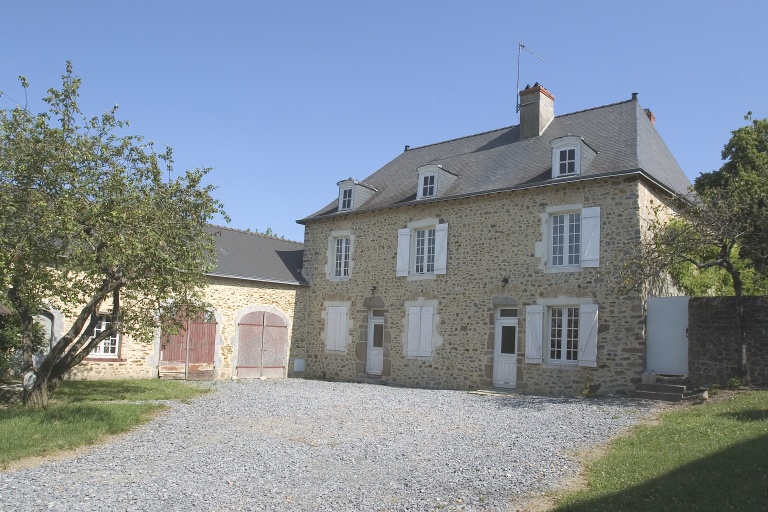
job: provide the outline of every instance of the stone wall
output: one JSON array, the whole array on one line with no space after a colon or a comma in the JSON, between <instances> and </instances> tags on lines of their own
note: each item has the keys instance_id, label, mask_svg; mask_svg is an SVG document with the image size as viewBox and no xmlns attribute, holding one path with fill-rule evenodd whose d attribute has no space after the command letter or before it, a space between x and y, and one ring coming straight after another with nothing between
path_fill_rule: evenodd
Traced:
<instances>
[{"instance_id":1,"label":"stone wall","mask_svg":"<svg viewBox=\"0 0 768 512\"><path fill-rule=\"evenodd\" d=\"M715 384L725 387L731 377L739 377L739 362L741 351L736 322L737 308L737 299L733 297L701 297L689 299L688 343L689 377L693 385L705 387ZM745 302L744 313L747 344L747 355L751 384L758 386L768 386L768 297L746 297Z\"/></svg>"},{"instance_id":2,"label":"stone wall","mask_svg":"<svg viewBox=\"0 0 768 512\"><path fill-rule=\"evenodd\" d=\"M215 362L215 374L217 378L227 379L232 378L234 365L234 350L236 319L239 313L246 310L257 310L261 309L280 312L288 321L288 341L292 335L294 310L301 286L216 277L210 277L206 293L206 300L213 305L213 313L218 323ZM113 359L103 359L89 358L70 371L67 378L78 379L120 379L156 377L159 354L159 337L152 343L142 343L132 339L128 334L121 338L118 357Z\"/></svg>"},{"instance_id":3,"label":"stone wall","mask_svg":"<svg viewBox=\"0 0 768 512\"><path fill-rule=\"evenodd\" d=\"M381 380L399 385L467 389L491 386L494 360L494 304L514 304L519 310L517 388L527 392L574 395L580 393L587 379L602 386L600 392L628 392L640 379L644 367L645 347L643 298L640 293L623 296L617 294L626 242L640 235L640 195L648 196L647 186L636 177L616 177L446 201L428 203L312 221L306 225L304 275L312 281L302 305L292 343L294 356L305 358L307 376L357 381L365 378L365 342L368 305L386 311L384 339L385 368ZM524 363L526 319L524 306L562 297L596 303L599 307L597 368L588 368L570 365ZM566 205L601 208L600 267L564 272L548 272L541 263L546 244L542 221L548 208ZM436 218L448 225L447 273L424 281L395 276L397 229L424 218ZM430 358L414 358L404 355L407 323L405 303L412 300L439 301L435 312L440 343ZM349 343L345 352L327 352L324 341L324 304L330 301L349 302ZM352 271L349 279L340 281L327 278L327 247L331 231L349 230L353 236Z\"/></svg>"}]
</instances>

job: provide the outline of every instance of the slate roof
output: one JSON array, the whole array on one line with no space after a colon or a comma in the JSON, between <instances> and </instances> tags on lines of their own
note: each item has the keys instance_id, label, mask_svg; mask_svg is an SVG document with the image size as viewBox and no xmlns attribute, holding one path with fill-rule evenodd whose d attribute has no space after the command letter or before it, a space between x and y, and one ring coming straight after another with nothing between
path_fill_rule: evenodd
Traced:
<instances>
[{"instance_id":1,"label":"slate roof","mask_svg":"<svg viewBox=\"0 0 768 512\"><path fill-rule=\"evenodd\" d=\"M207 275L256 281L299 285L307 284L299 272L303 264L303 243L248 232L221 226L211 225L206 230L214 236L217 258L217 266Z\"/></svg>"},{"instance_id":2,"label":"slate roof","mask_svg":"<svg viewBox=\"0 0 768 512\"><path fill-rule=\"evenodd\" d=\"M541 136L523 140L519 139L519 126L513 126L407 150L363 180L379 191L360 207L350 212L337 213L338 199L313 214L296 222L303 224L313 219L333 215L348 215L366 211L396 207L403 205L548 185L563 182L626 174L639 174L674 193L684 194L691 184L636 99L556 116ZM577 177L553 180L551 176L551 140L568 135L580 136L597 154L591 163ZM441 164L444 169L459 176L446 191L441 191L439 198L416 201L417 169L428 164Z\"/></svg>"}]
</instances>

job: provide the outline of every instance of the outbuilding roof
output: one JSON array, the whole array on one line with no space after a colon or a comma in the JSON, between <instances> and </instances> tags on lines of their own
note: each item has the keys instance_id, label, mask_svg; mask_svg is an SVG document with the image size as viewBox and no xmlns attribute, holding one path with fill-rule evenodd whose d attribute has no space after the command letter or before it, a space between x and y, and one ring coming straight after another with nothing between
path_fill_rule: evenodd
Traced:
<instances>
[{"instance_id":1,"label":"outbuilding roof","mask_svg":"<svg viewBox=\"0 0 768 512\"><path fill-rule=\"evenodd\" d=\"M211 225L206 229L214 238L216 246L217 265L208 275L213 276L265 282L299 285L307 285L300 273L303 262L303 244L298 242L221 226Z\"/></svg>"},{"instance_id":2,"label":"outbuilding roof","mask_svg":"<svg viewBox=\"0 0 768 512\"><path fill-rule=\"evenodd\" d=\"M685 194L690 182L656 130L648 115L634 99L555 117L540 136L521 140L518 125L429 145L408 149L364 180L378 191L352 212L338 212L338 199L298 222L302 223L332 215L348 215L366 211L396 207L403 205L548 185L557 183L627 174L639 174L673 193ZM598 153L578 177L552 179L552 140L567 136L577 136ZM437 199L416 200L417 168L436 163L459 177Z\"/></svg>"}]
</instances>

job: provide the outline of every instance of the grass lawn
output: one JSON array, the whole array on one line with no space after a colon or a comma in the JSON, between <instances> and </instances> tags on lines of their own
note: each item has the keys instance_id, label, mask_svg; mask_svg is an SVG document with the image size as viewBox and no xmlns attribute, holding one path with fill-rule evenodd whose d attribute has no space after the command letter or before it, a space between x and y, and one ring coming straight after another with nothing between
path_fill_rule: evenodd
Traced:
<instances>
[{"instance_id":1,"label":"grass lawn","mask_svg":"<svg viewBox=\"0 0 768 512\"><path fill-rule=\"evenodd\" d=\"M0 468L4 468L11 462L31 457L51 455L58 452L96 443L108 436L124 432L148 421L167 407L159 404L125 402L169 399L184 400L203 394L209 390L185 382L153 380L126 380L122 381L65 381L51 398L49 408L45 410L33 410L18 406L0 410ZM111 402L117 400L124 402Z\"/></svg>"},{"instance_id":2,"label":"grass lawn","mask_svg":"<svg viewBox=\"0 0 768 512\"><path fill-rule=\"evenodd\" d=\"M557 511L726 511L768 510L768 391L739 391L735 392L720 392L713 400L664 413L659 424L638 426L632 429L630 434L613 442L605 454L586 465L588 487L584 490L569 493L556 499Z\"/></svg>"}]
</instances>

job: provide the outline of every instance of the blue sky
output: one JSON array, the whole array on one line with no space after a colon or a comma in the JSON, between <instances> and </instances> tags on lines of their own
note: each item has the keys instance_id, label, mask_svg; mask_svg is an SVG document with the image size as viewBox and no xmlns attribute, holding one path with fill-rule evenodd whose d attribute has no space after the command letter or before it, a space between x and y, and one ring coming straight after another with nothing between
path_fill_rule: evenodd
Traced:
<instances>
[{"instance_id":1,"label":"blue sky","mask_svg":"<svg viewBox=\"0 0 768 512\"><path fill-rule=\"evenodd\" d=\"M319 209L336 197L338 181L350 176L362 180L409 146L414 147L517 124L515 109L518 42L546 58L546 63L523 53L520 86L538 81L554 94L556 115L629 99L637 91L641 105L656 114L656 127L690 179L719 167L722 147L750 109L756 118L768 117L765 25L768 20L768 1L569 1L259 1L222 2L138 0L128 2L11 0L0 3L0 90L19 100L24 100L16 75L25 75L31 83L29 105L34 111L42 108L38 101L49 87L57 86L68 58L83 81L81 106L91 116L119 104L121 118L130 120L130 131L174 148L177 169L214 167L209 176L236 229L267 229L294 240L303 240L303 228L294 221ZM0 98L2 107L11 107L7 98Z\"/></svg>"}]
</instances>

